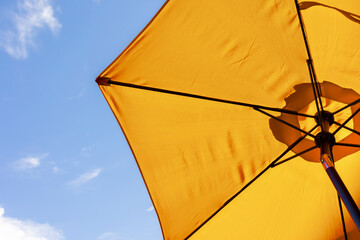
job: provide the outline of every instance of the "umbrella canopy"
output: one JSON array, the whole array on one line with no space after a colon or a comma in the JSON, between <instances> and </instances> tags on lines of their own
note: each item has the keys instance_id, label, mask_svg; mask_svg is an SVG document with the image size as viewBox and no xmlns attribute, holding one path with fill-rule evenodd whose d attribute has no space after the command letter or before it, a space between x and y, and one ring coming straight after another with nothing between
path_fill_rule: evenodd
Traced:
<instances>
[{"instance_id":1,"label":"umbrella canopy","mask_svg":"<svg viewBox=\"0 0 360 240\"><path fill-rule=\"evenodd\" d=\"M316 121L320 99L324 111L332 112L335 121L328 130L336 133L333 151L336 168L359 206L360 200L360 182L357 177L360 166L360 148L348 144L360 144L360 115L356 115L360 96L360 24L360 4L358 0L301 2L297 5L292 1L244 0L211 1L199 0L168 0L140 35L96 78L99 86L122 129L132 150L157 213L165 239L344 239L344 224L349 237L360 237L358 230L346 210L341 212L337 193L320 162L320 152L313 139L322 129ZM316 102L314 96L322 95Z\"/></svg>"}]
</instances>

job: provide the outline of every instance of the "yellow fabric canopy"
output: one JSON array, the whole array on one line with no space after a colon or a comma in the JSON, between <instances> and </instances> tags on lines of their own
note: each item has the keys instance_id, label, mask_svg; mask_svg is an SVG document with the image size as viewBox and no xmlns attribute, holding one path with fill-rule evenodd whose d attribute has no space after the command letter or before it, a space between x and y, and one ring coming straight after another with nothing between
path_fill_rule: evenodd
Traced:
<instances>
[{"instance_id":1,"label":"yellow fabric canopy","mask_svg":"<svg viewBox=\"0 0 360 240\"><path fill-rule=\"evenodd\" d=\"M315 119L304 115L314 115L316 110L307 61L308 57L294 1L242 0L213 1L197 0L171 0L166 2L150 23L110 66L101 73L97 79L100 88L129 142L159 218L164 239L317 239L343 239L343 230L337 194L319 161L319 150L315 149L275 167L269 167L293 142L305 134L261 112L265 111L307 132L316 125ZM299 3L303 18L316 74L319 81L325 110L333 112L360 98L360 24L360 1L348 0L337 2L328 0L315 2L305 1ZM360 169L360 153L356 147L334 146L336 168L359 206L360 200L360 182L357 176ZM343 128L336 135L336 142L360 144L360 136ZM285 155L284 159L315 145L312 136L307 136L303 141ZM360 106L356 104L334 115L336 121L341 124ZM360 235L344 207L344 216L349 238ZM346 126L360 131L360 118L357 114ZM274 112L277 108L301 112L304 116ZM321 130L316 128L313 135ZM336 129L334 124L329 131Z\"/></svg>"}]
</instances>

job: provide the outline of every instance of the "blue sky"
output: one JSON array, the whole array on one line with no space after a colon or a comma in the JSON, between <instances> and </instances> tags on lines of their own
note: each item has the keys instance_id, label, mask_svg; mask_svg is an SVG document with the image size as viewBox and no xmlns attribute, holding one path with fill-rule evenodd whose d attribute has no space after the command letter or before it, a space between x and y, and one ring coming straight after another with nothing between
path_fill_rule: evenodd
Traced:
<instances>
[{"instance_id":1,"label":"blue sky","mask_svg":"<svg viewBox=\"0 0 360 240\"><path fill-rule=\"evenodd\" d=\"M116 240L161 239L161 231L145 187L122 132L94 80L99 73L121 52L142 29L163 4L165 0L83 0L71 1L49 0L1 0L0 5L0 105L1 112L0 139L0 239L16 240L64 239L73 240Z\"/></svg>"}]
</instances>

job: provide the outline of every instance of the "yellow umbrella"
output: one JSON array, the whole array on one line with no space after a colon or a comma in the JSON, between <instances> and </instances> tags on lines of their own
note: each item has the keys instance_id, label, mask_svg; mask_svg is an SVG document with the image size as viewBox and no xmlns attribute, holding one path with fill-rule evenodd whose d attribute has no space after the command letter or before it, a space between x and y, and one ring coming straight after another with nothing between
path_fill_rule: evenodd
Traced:
<instances>
[{"instance_id":1,"label":"yellow umbrella","mask_svg":"<svg viewBox=\"0 0 360 240\"><path fill-rule=\"evenodd\" d=\"M119 56L99 76L96 81L120 125L132 150L157 213L165 239L334 239L359 238L360 234L350 215L342 205L332 182L337 186L356 223L360 196L360 182L358 178L360 166L360 118L359 110L360 94L360 1L354 0L308 2L253 0L195 0L168 0L148 25ZM338 177L337 171L353 197L354 202ZM332 167L332 159L336 160L336 170Z\"/></svg>"}]
</instances>

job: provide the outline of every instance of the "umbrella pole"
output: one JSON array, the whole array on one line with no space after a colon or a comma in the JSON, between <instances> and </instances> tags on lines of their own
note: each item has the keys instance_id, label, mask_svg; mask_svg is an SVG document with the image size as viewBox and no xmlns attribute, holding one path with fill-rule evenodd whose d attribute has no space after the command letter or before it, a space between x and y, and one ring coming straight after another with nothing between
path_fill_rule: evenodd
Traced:
<instances>
[{"instance_id":1,"label":"umbrella pole","mask_svg":"<svg viewBox=\"0 0 360 240\"><path fill-rule=\"evenodd\" d=\"M359 209L348 190L339 175L334 166L332 155L332 147L335 142L334 135L328 132L330 123L329 122L329 118L323 117L322 119L324 128L324 132L318 134L315 139L316 143L320 148L321 155L320 156L320 160L328 175L333 184L347 209L358 229L360 230L360 213Z\"/></svg>"}]
</instances>

